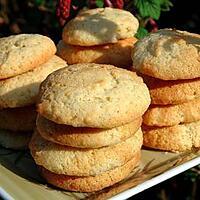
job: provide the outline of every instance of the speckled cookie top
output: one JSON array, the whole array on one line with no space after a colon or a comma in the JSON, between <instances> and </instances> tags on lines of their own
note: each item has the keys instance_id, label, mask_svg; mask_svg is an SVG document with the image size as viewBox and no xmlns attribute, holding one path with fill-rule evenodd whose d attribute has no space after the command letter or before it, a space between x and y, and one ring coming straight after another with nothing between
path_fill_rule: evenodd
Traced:
<instances>
[{"instance_id":1,"label":"speckled cookie top","mask_svg":"<svg viewBox=\"0 0 200 200\"><path fill-rule=\"evenodd\" d=\"M91 64L77 64L57 71L49 76L41 85L39 99L37 107L40 114L48 119L60 124L64 124L79 127L87 127L110 128L126 124L139 117L146 111L150 103L150 98L148 90L142 79L132 72L109 65Z\"/></svg>"},{"instance_id":2,"label":"speckled cookie top","mask_svg":"<svg viewBox=\"0 0 200 200\"><path fill-rule=\"evenodd\" d=\"M129 38L134 36L137 31L139 24L138 20L129 12L124 10L111 8L99 8L95 9L92 9L80 12L76 17L66 24L64 28L62 37L63 37L64 42L69 44L83 46L88 46L104 44L109 43L114 43L121 39Z\"/></svg>"},{"instance_id":3,"label":"speckled cookie top","mask_svg":"<svg viewBox=\"0 0 200 200\"><path fill-rule=\"evenodd\" d=\"M57 56L54 55L54 56L45 63L41 65L34 69L22 74L7 79L1 80L0 81L0 109L7 108L23 107L29 105L35 104L36 103L36 99L39 92L39 87L42 81L51 73L56 70L64 67L67 65L66 62Z\"/></svg>"},{"instance_id":4,"label":"speckled cookie top","mask_svg":"<svg viewBox=\"0 0 200 200\"><path fill-rule=\"evenodd\" d=\"M153 33L141 40L136 43L132 54L133 64L134 68L140 72L153 77L165 80L190 79L200 77L200 68L199 70L200 62L200 35L190 33L185 31L181 31L170 29L162 29L157 32Z\"/></svg>"},{"instance_id":5,"label":"speckled cookie top","mask_svg":"<svg viewBox=\"0 0 200 200\"><path fill-rule=\"evenodd\" d=\"M49 59L55 54L56 50L55 44L53 42L50 38L37 34L18 34L20 35L15 35L7 37L1 38L0 39L0 79L8 78L16 75L21 74L36 67L37 67L45 62Z\"/></svg>"}]
</instances>

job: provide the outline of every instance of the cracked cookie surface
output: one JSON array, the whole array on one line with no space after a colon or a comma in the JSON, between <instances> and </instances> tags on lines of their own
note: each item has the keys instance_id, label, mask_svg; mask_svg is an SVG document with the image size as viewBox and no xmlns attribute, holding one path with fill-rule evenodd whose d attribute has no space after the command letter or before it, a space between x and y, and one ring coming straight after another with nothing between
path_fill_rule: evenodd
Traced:
<instances>
[{"instance_id":1,"label":"cracked cookie surface","mask_svg":"<svg viewBox=\"0 0 200 200\"><path fill-rule=\"evenodd\" d=\"M7 108L23 107L25 106L32 105L36 103L36 99L39 92L39 87L41 83L50 73L66 66L66 62L57 56L54 55L54 56L45 63L41 65L34 69L22 74L7 79L1 80L0 81L0 109Z\"/></svg>"},{"instance_id":2,"label":"cracked cookie surface","mask_svg":"<svg viewBox=\"0 0 200 200\"><path fill-rule=\"evenodd\" d=\"M200 35L191 33L185 31L181 31L170 29L162 29L157 32L153 33L146 37L136 43L132 53L133 65L135 69L144 74L157 78L165 80L191 79L195 78L200 77L200 72L199 68L200 64Z\"/></svg>"},{"instance_id":3,"label":"cracked cookie surface","mask_svg":"<svg viewBox=\"0 0 200 200\"><path fill-rule=\"evenodd\" d=\"M57 71L49 76L42 84L40 89L39 100L37 106L37 110L42 116L59 124L64 124L76 127L87 127L106 128L110 128L123 125L130 122L139 117L146 111L150 103L150 97L149 92L146 86L143 82L142 78L138 77L135 73L109 65L95 64L89 63L91 64L82 64L72 65L66 68Z\"/></svg>"},{"instance_id":4,"label":"cracked cookie surface","mask_svg":"<svg viewBox=\"0 0 200 200\"><path fill-rule=\"evenodd\" d=\"M111 8L99 8L95 9L83 10L73 19L66 24L63 30L63 34L62 35L63 41L67 44L82 46L91 46L104 44L111 43L116 43L120 39L130 38L135 35L139 26L139 23L136 17L135 17L129 12L124 10Z\"/></svg>"},{"instance_id":5,"label":"cracked cookie surface","mask_svg":"<svg viewBox=\"0 0 200 200\"><path fill-rule=\"evenodd\" d=\"M56 47L52 40L48 37L37 34L18 34L20 35L15 35L7 37L0 38L0 79L3 79L15 76L23 73L33 69L44 63L48 60L54 55L56 51Z\"/></svg>"}]
</instances>

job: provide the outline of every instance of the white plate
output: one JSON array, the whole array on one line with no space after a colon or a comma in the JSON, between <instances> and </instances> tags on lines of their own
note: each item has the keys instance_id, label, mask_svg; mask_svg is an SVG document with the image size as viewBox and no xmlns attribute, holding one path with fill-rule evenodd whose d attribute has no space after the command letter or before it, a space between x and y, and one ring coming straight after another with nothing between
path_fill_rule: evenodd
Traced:
<instances>
[{"instance_id":1,"label":"white plate","mask_svg":"<svg viewBox=\"0 0 200 200\"><path fill-rule=\"evenodd\" d=\"M133 171L130 177L113 186L94 193L79 193L62 191L46 184L39 176L35 165L28 152L18 151L18 152L1 148L0 151L0 194L4 199L27 200L53 200L57 199L62 200L74 199L74 200L87 198L88 199L101 199L101 200L110 198L113 200L119 200L126 199L138 193L178 174L190 168L200 164L200 150L196 149L192 151L179 154L162 152L160 151L146 150L142 150L142 158L141 165Z\"/></svg>"}]
</instances>

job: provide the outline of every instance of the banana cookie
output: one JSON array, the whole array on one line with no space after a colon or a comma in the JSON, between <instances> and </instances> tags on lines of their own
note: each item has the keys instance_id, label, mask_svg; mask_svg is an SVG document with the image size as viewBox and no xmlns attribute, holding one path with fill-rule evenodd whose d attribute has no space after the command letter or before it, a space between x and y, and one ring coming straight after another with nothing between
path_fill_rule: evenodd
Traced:
<instances>
[{"instance_id":1,"label":"banana cookie","mask_svg":"<svg viewBox=\"0 0 200 200\"><path fill-rule=\"evenodd\" d=\"M15 76L23 73L33 69L42 64L46 62L54 55L56 51L56 47L52 40L49 38L45 36L37 34L20 34L16 35L13 35L8 37L0 38L0 79L3 79Z\"/></svg>"},{"instance_id":2,"label":"banana cookie","mask_svg":"<svg viewBox=\"0 0 200 200\"><path fill-rule=\"evenodd\" d=\"M168 81L162 80L148 76L146 76L142 74L143 79L147 86L148 86L151 97L151 104L162 105L179 104L187 102L192 100L199 99L200 99L200 78L184 80L178 80L172 81L174 80Z\"/></svg>"},{"instance_id":3,"label":"banana cookie","mask_svg":"<svg viewBox=\"0 0 200 200\"><path fill-rule=\"evenodd\" d=\"M62 41L59 42L57 46L57 55L61 57L62 59L66 60L68 64L87 63L112 64L110 65L126 68L132 65L131 52L134 45L134 44L137 40L136 38L132 37L133 38L129 38L121 40L115 43L102 45L99 45L87 47L80 46L67 44Z\"/></svg>"},{"instance_id":4,"label":"banana cookie","mask_svg":"<svg viewBox=\"0 0 200 200\"><path fill-rule=\"evenodd\" d=\"M42 166L52 172L59 174L63 174L73 176L94 176L113 169L123 165L130 160L131 160L135 153L139 151L141 148L143 140L141 129L139 129L134 135L127 139L115 145L94 149L82 149L74 148L56 144L48 141L44 139L36 132L33 136L29 145L31 153L37 165Z\"/></svg>"},{"instance_id":5,"label":"banana cookie","mask_svg":"<svg viewBox=\"0 0 200 200\"><path fill-rule=\"evenodd\" d=\"M143 145L149 147L153 148L158 149L175 152L179 152L188 150L192 150L192 148L196 147L200 148L200 121L195 122L176 125L175 126L163 127L157 127L143 126L144 140L144 141Z\"/></svg>"},{"instance_id":6,"label":"banana cookie","mask_svg":"<svg viewBox=\"0 0 200 200\"><path fill-rule=\"evenodd\" d=\"M160 106L156 105L150 106L146 113L144 114L143 119L143 123L149 126L170 126L177 125L182 123L186 123L198 121L200 120L200 99L195 99L197 100L190 101L182 104L172 105L166 105Z\"/></svg>"},{"instance_id":7,"label":"banana cookie","mask_svg":"<svg viewBox=\"0 0 200 200\"><path fill-rule=\"evenodd\" d=\"M39 92L39 88L40 84L50 73L66 66L66 62L57 56L53 56L52 58L45 63L27 72L17 76L2 80L0 80L0 109L7 108L23 107L26 106L36 103L36 99Z\"/></svg>"},{"instance_id":8,"label":"banana cookie","mask_svg":"<svg viewBox=\"0 0 200 200\"><path fill-rule=\"evenodd\" d=\"M82 10L77 16L66 24L63 31L62 37L64 42L67 44L82 46L89 46L100 45L110 43L116 43L119 39L131 38L136 33L139 26L139 23L136 17L135 17L129 12L124 10L111 8L99 8L86 10Z\"/></svg>"},{"instance_id":9,"label":"banana cookie","mask_svg":"<svg viewBox=\"0 0 200 200\"><path fill-rule=\"evenodd\" d=\"M180 31L172 29L162 29L154 33L153 33L139 41L135 45L132 56L133 60L133 65L135 69L140 72L147 75L157 78L165 80L193 79L200 77L200 72L199 68L200 64L200 56L199 52L200 48L200 35L191 33L184 31Z\"/></svg>"},{"instance_id":10,"label":"banana cookie","mask_svg":"<svg viewBox=\"0 0 200 200\"><path fill-rule=\"evenodd\" d=\"M57 71L48 76L48 78L42 83L37 108L38 111L42 116L59 124L64 124L76 127L111 128L129 123L135 119L142 116L150 104L150 98L148 89L140 77L139 77L134 73L124 69L117 68L111 65L95 64L90 63L88 64L82 64L72 65L66 68Z\"/></svg>"},{"instance_id":11,"label":"banana cookie","mask_svg":"<svg viewBox=\"0 0 200 200\"><path fill-rule=\"evenodd\" d=\"M114 184L120 181L128 176L139 163L140 161L140 152L136 152L138 153L135 153L132 159L123 165L119 167L114 168L114 169L107 171L95 176L87 176L83 177L79 176L69 176L60 174L56 174L48 170L43 167L40 167L40 171L42 176L50 183L55 186L59 187L66 190L76 191L83 192L92 192L97 191Z\"/></svg>"},{"instance_id":12,"label":"banana cookie","mask_svg":"<svg viewBox=\"0 0 200 200\"><path fill-rule=\"evenodd\" d=\"M63 145L64 145L81 148L100 148L98 147L108 146L119 143L119 142L123 141L131 136L141 127L142 120L143 119L139 118L128 124L110 129L89 128L85 127L74 127L60 124L56 124L56 123L45 118L40 115L38 115L36 125L37 123L37 129L41 136L47 140Z\"/></svg>"}]
</instances>

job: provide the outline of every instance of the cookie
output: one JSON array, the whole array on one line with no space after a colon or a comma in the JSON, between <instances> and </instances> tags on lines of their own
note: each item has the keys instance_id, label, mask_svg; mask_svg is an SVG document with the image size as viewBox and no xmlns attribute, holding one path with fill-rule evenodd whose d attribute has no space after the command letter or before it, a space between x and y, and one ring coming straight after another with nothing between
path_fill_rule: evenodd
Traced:
<instances>
[{"instance_id":1,"label":"cookie","mask_svg":"<svg viewBox=\"0 0 200 200\"><path fill-rule=\"evenodd\" d=\"M112 65L124 68L128 67L132 65L131 53L133 46L133 44L138 40L135 38L127 38L129 39L120 40L116 43L96 46L86 47L72 45L66 44L62 41L59 42L57 46L57 55L66 60L68 64L87 63L112 64L110 65Z\"/></svg>"},{"instance_id":2,"label":"cookie","mask_svg":"<svg viewBox=\"0 0 200 200\"><path fill-rule=\"evenodd\" d=\"M200 120L200 99L195 99L197 100L190 101L182 104L172 105L167 105L161 106L155 105L150 107L144 115L143 118L143 123L149 126L170 126L177 125L181 123L185 123L194 122Z\"/></svg>"},{"instance_id":3,"label":"cookie","mask_svg":"<svg viewBox=\"0 0 200 200\"><path fill-rule=\"evenodd\" d=\"M123 126L118 127L110 129L85 128L80 127L76 128L70 126L57 124L50 120L46 119L40 115L38 115L37 120L37 129L42 137L48 140L59 144L64 145L81 148L97 148L116 144L128 138L132 135L140 128L142 120L143 119L139 118L130 123Z\"/></svg>"},{"instance_id":4,"label":"cookie","mask_svg":"<svg viewBox=\"0 0 200 200\"><path fill-rule=\"evenodd\" d=\"M106 171L98 175L94 176L87 176L83 177L73 176L69 176L60 174L56 174L42 167L40 167L40 171L43 177L51 184L60 188L67 190L83 192L92 192L100 190L104 188L112 185L120 181L128 176L139 163L140 161L140 152L137 152L130 161L129 161L122 166L120 166L109 171Z\"/></svg>"},{"instance_id":5,"label":"cookie","mask_svg":"<svg viewBox=\"0 0 200 200\"><path fill-rule=\"evenodd\" d=\"M109 65L87 63L89 64L80 64L72 65L66 68L59 70L52 74L42 83L37 108L38 111L42 116L59 124L64 124L76 127L114 128L131 122L135 119L141 117L148 107L150 103L150 98L148 89L140 77L138 77L135 73Z\"/></svg>"},{"instance_id":6,"label":"cookie","mask_svg":"<svg viewBox=\"0 0 200 200\"><path fill-rule=\"evenodd\" d=\"M36 113L35 106L27 106L29 107L15 108L11 108L0 110L0 129L2 129L14 131L30 131L34 129L36 120Z\"/></svg>"},{"instance_id":7,"label":"cookie","mask_svg":"<svg viewBox=\"0 0 200 200\"><path fill-rule=\"evenodd\" d=\"M200 78L193 79L189 80L183 80L169 81L165 81L147 76L142 75L144 81L147 85L148 86L151 98L151 103L154 104L162 105L175 104L179 104L187 102L192 100L199 99L200 99Z\"/></svg>"},{"instance_id":8,"label":"cookie","mask_svg":"<svg viewBox=\"0 0 200 200\"><path fill-rule=\"evenodd\" d=\"M3 79L15 76L23 73L33 69L46 62L54 55L56 51L56 47L52 40L48 37L37 34L18 34L20 35L15 35L7 37L1 38L0 39L0 79Z\"/></svg>"},{"instance_id":9,"label":"cookie","mask_svg":"<svg viewBox=\"0 0 200 200\"><path fill-rule=\"evenodd\" d=\"M136 43L132 55L134 68L141 73L157 78L165 80L191 79L200 77L200 72L199 68L200 64L200 56L199 52L200 46L200 35L190 33L185 31L181 31L170 29L162 29L155 33L152 33L146 37Z\"/></svg>"},{"instance_id":10,"label":"cookie","mask_svg":"<svg viewBox=\"0 0 200 200\"><path fill-rule=\"evenodd\" d=\"M141 129L131 137L124 141L115 145L100 148L96 149L86 149L74 148L56 144L48 141L44 139L37 133L34 134L31 141L29 146L32 155L37 165L40 165L52 172L58 174L62 174L72 176L94 176L109 170L111 170L124 164L130 160L137 151L139 151L142 145L142 134Z\"/></svg>"},{"instance_id":11,"label":"cookie","mask_svg":"<svg viewBox=\"0 0 200 200\"><path fill-rule=\"evenodd\" d=\"M176 152L190 150L195 147L200 147L200 121L195 122L183 124L182 124L169 127L157 127L143 126L144 140L143 145L147 147L151 147L151 148L169 151Z\"/></svg>"},{"instance_id":12,"label":"cookie","mask_svg":"<svg viewBox=\"0 0 200 200\"><path fill-rule=\"evenodd\" d=\"M63 34L62 35L63 41L67 44L82 46L89 46L100 45L110 43L116 43L118 40L133 37L137 31L139 24L138 20L129 12L124 10L111 8L99 8L82 11L73 19L66 24L63 30Z\"/></svg>"},{"instance_id":13,"label":"cookie","mask_svg":"<svg viewBox=\"0 0 200 200\"><path fill-rule=\"evenodd\" d=\"M7 108L23 107L26 106L31 105L36 103L36 100L39 90L40 83L51 73L56 70L62 68L66 66L66 62L60 58L56 56L53 56L49 61L44 64L43 64L32 70L25 73L8 79L2 80L0 80L0 109Z\"/></svg>"},{"instance_id":14,"label":"cookie","mask_svg":"<svg viewBox=\"0 0 200 200\"><path fill-rule=\"evenodd\" d=\"M31 138L32 132L17 132L11 131L0 129L0 145L6 148L15 149L26 149L28 148L28 144Z\"/></svg>"}]
</instances>

